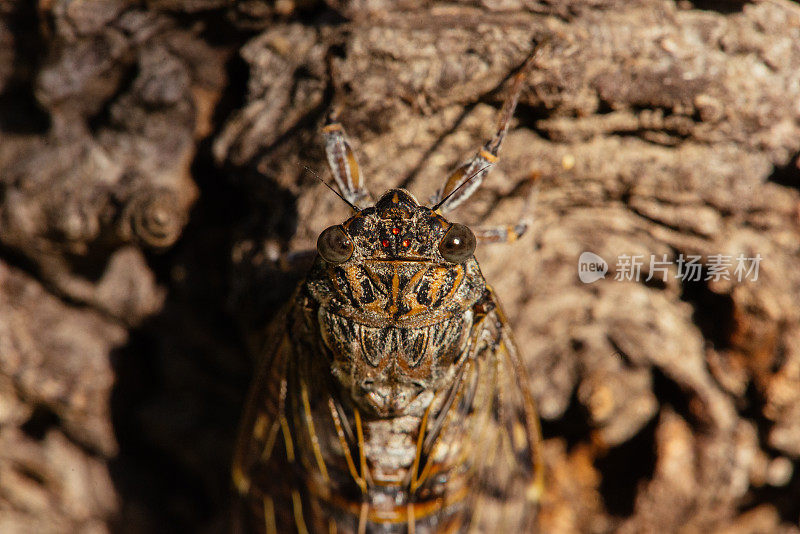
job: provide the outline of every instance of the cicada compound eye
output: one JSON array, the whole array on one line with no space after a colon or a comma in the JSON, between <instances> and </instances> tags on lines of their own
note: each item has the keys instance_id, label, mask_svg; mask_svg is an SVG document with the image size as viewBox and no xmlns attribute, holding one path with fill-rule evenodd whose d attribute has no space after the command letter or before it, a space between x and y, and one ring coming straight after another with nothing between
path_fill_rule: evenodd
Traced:
<instances>
[{"instance_id":1,"label":"cicada compound eye","mask_svg":"<svg viewBox=\"0 0 800 534\"><path fill-rule=\"evenodd\" d=\"M476 247L476 238L472 231L465 225L454 223L450 227L445 235L439 243L439 250L444 259L451 263L459 264L464 262L472 256Z\"/></svg>"},{"instance_id":2,"label":"cicada compound eye","mask_svg":"<svg viewBox=\"0 0 800 534\"><path fill-rule=\"evenodd\" d=\"M352 256L354 247L352 241L341 226L332 226L324 230L319 236L317 242L317 249L321 257L329 263L338 264L345 262Z\"/></svg>"}]
</instances>

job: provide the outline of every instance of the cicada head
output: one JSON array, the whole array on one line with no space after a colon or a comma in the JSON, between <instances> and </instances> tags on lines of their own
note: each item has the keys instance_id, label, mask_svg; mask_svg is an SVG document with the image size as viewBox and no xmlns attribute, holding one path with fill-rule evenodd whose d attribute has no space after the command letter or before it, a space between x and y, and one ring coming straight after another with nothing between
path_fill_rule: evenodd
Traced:
<instances>
[{"instance_id":1,"label":"cicada head","mask_svg":"<svg viewBox=\"0 0 800 534\"><path fill-rule=\"evenodd\" d=\"M431 324L470 307L483 292L485 283L473 255L477 239L467 226L450 222L431 208L420 206L411 194L401 189L392 189L385 193L374 206L361 210L342 224L330 227L322 232L318 240L318 258L306 284L314 299L330 311L369 326L419 326Z\"/></svg>"},{"instance_id":2,"label":"cicada head","mask_svg":"<svg viewBox=\"0 0 800 534\"><path fill-rule=\"evenodd\" d=\"M324 343L332 358L332 373L358 404L380 415L400 413L414 406L417 399L421 403L451 375L460 355L464 353L472 320L471 308L485 291L485 282L473 254L476 238L466 226L450 222L434 210L420 205L410 193L400 189L391 189L372 206L361 210L343 223L324 230L318 240L318 258L306 282L307 295L319 304L318 321Z\"/></svg>"}]
</instances>

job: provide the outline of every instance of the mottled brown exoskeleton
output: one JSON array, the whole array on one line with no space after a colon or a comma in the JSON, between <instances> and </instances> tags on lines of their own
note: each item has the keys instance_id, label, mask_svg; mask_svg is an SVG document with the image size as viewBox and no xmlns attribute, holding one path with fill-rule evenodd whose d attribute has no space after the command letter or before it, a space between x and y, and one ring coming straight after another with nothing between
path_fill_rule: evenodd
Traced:
<instances>
[{"instance_id":1,"label":"mottled brown exoskeleton","mask_svg":"<svg viewBox=\"0 0 800 534\"><path fill-rule=\"evenodd\" d=\"M470 160L447 178L431 208L422 206L402 188L387 191L371 206L356 161L340 124L330 119L324 129L328 161L341 195L354 211L348 220L321 232L315 263L281 318L273 326L271 344L261 363L249 399L234 458L233 481L245 504L239 530L272 533L382 533L531 532L542 481L539 422L522 363L496 296L488 286L473 255L477 240L512 241L525 230L525 224L472 231L443 217L472 194L496 160L532 57L518 75L501 113L497 134Z\"/></svg>"}]
</instances>

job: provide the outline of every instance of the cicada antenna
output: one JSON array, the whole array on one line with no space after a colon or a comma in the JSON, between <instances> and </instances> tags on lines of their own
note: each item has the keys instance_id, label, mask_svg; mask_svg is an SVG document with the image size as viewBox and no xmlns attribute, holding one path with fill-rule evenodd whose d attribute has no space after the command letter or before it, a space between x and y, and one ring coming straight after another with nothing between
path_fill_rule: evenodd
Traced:
<instances>
[{"instance_id":1,"label":"cicada antenna","mask_svg":"<svg viewBox=\"0 0 800 534\"><path fill-rule=\"evenodd\" d=\"M320 182L324 185L351 208L354 212L360 212L361 210L354 204L348 200L341 194L337 191L321 177L320 178L319 174L312 169L305 165L301 165L305 170L309 172Z\"/></svg>"},{"instance_id":2,"label":"cicada antenna","mask_svg":"<svg viewBox=\"0 0 800 534\"><path fill-rule=\"evenodd\" d=\"M478 170L472 174L457 187L441 200L429 209L433 211L438 210L446 201L456 193L463 187L467 185L473 179L484 171L492 166L492 164L488 164Z\"/></svg>"}]
</instances>

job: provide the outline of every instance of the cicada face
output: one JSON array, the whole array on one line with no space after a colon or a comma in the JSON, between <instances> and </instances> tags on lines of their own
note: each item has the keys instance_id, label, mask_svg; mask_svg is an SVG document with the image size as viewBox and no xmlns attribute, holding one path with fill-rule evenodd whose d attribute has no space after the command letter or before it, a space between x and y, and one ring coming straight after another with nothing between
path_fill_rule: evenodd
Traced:
<instances>
[{"instance_id":1,"label":"cicada face","mask_svg":"<svg viewBox=\"0 0 800 534\"><path fill-rule=\"evenodd\" d=\"M396 188L384 194L374 206L362 210L342 224L325 230L318 241L319 257L306 285L309 296L318 303L318 322L324 349L330 360L331 372L342 392L367 412L382 416L421 413L431 401L434 393L454 378L460 355L465 355L472 323L472 307L485 291L485 281L473 256L475 237L467 227L449 222L430 208L420 206L408 192Z\"/></svg>"}]
</instances>

